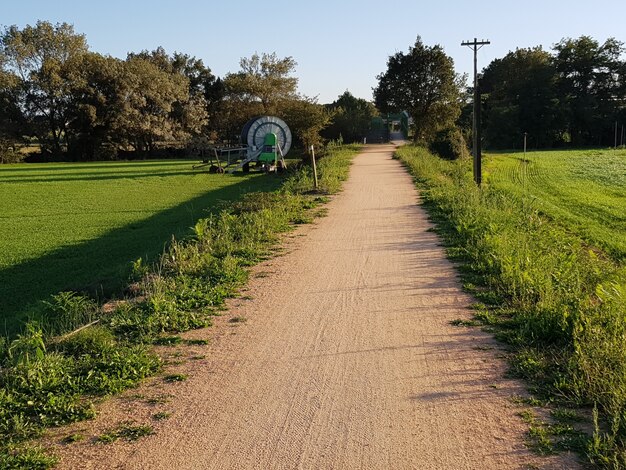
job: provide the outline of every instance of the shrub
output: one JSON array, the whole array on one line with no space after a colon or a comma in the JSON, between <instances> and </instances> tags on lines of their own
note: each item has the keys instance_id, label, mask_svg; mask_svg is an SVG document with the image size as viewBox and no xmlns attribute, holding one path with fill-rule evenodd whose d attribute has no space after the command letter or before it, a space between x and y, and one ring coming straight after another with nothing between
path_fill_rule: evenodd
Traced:
<instances>
[{"instance_id":1,"label":"shrub","mask_svg":"<svg viewBox=\"0 0 626 470\"><path fill-rule=\"evenodd\" d=\"M5 149L0 148L0 164L21 163L26 158L26 154L16 151L11 148Z\"/></svg>"},{"instance_id":2,"label":"shrub","mask_svg":"<svg viewBox=\"0 0 626 470\"><path fill-rule=\"evenodd\" d=\"M469 157L469 152L465 140L461 131L456 126L439 131L435 136L434 140L430 143L429 148L432 152L447 160L453 160L467 158Z\"/></svg>"},{"instance_id":3,"label":"shrub","mask_svg":"<svg viewBox=\"0 0 626 470\"><path fill-rule=\"evenodd\" d=\"M43 358L46 350L43 333L39 327L32 323L26 325L25 332L21 334L6 347L6 357L15 365L25 364L27 365Z\"/></svg>"}]
</instances>

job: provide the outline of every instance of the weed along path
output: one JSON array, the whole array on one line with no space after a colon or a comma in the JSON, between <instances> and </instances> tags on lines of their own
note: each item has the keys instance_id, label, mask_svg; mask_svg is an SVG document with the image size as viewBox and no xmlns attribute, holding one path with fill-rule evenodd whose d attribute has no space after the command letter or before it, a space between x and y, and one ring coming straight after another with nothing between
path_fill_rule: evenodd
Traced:
<instances>
[{"instance_id":1,"label":"weed along path","mask_svg":"<svg viewBox=\"0 0 626 470\"><path fill-rule=\"evenodd\" d=\"M192 469L466 469L577 468L573 458L564 456L547 459L536 456L523 444L528 427L517 415L521 409L511 402L511 396L525 392L518 382L503 378L506 369L495 342L479 329L452 326L452 320L471 318L468 306L473 300L462 291L451 262L447 261L424 211L418 205L417 191L402 165L391 158L393 146L368 146L355 160L343 192L328 205L328 216L296 232L287 245L287 252L257 267L245 296L232 302L230 311L211 329L192 333L201 337L212 336L211 345L203 350L206 358L176 366L190 378L167 387L173 397L162 408L170 418L155 425L156 433L131 444L121 440L109 445L84 442L60 448L62 468ZM112 421L151 415L135 406L108 404L99 421ZM156 393L149 382L137 391L142 394Z\"/></svg>"}]
</instances>

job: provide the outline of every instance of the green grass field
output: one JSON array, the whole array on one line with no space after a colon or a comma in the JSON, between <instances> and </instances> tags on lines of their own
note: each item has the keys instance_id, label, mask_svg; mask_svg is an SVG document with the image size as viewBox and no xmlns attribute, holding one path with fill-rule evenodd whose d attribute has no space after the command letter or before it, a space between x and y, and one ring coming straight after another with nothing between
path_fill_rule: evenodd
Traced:
<instances>
[{"instance_id":1,"label":"green grass field","mask_svg":"<svg viewBox=\"0 0 626 470\"><path fill-rule=\"evenodd\" d=\"M242 175L213 175L191 168L193 161L171 161L111 162L51 164L24 164L0 166L0 334L14 329L17 323L42 300L62 290L84 291L101 296L115 293L127 282L132 261L140 257L155 260L173 234L178 237L188 233L190 227L219 201L237 199L245 192L270 190L279 187L278 178L258 174Z\"/></svg>"},{"instance_id":2,"label":"green grass field","mask_svg":"<svg viewBox=\"0 0 626 470\"><path fill-rule=\"evenodd\" d=\"M487 183L515 194L530 196L537 208L563 226L585 239L589 244L599 247L616 259L626 260L626 150L571 150L563 151L528 152L525 159L523 153L491 154L486 157L485 174Z\"/></svg>"}]
</instances>

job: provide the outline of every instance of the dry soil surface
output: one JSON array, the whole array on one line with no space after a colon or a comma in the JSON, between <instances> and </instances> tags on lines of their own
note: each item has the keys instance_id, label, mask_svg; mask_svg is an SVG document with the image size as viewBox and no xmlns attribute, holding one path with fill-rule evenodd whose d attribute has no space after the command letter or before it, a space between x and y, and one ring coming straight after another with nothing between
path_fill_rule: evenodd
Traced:
<instances>
[{"instance_id":1,"label":"dry soil surface","mask_svg":"<svg viewBox=\"0 0 626 470\"><path fill-rule=\"evenodd\" d=\"M172 369L189 374L187 381L167 385L157 378L124 397L104 403L99 420L63 430L51 438L55 443L67 432L78 431L94 436L120 421L151 422L157 433L134 443L97 444L90 440L57 448L62 459L61 468L88 469L466 469L577 468L572 456L543 459L530 452L523 442L528 428L517 415L521 409L510 401L511 396L525 393L521 383L504 378L505 367L498 344L478 329L453 326L450 321L470 318L471 298L463 292L451 263L447 259L419 202L413 182L400 163L392 159L393 146L369 146L356 158L344 191L329 204L327 216L296 232L287 243L287 252L256 268L245 297L232 302L230 312L213 328L192 334L213 339L210 346L190 351L162 349L170 358L195 356ZM150 420L158 410L170 419ZM247 321L227 322L234 317Z\"/></svg>"}]
</instances>

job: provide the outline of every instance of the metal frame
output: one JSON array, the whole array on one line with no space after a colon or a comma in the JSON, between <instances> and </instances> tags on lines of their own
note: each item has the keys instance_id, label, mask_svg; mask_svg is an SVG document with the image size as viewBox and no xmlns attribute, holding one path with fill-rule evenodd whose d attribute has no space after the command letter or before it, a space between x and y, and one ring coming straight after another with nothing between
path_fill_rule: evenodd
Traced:
<instances>
[{"instance_id":1,"label":"metal frame","mask_svg":"<svg viewBox=\"0 0 626 470\"><path fill-rule=\"evenodd\" d=\"M278 162L282 163L283 168L287 168L284 158L291 146L292 138L290 129L282 119L274 116L258 116L249 120L243 128L241 139L243 145L236 147L209 147L209 158L203 158L202 162L192 167L194 169L205 167L210 165L219 168L218 172L228 171L230 174L250 163L257 162L259 157L263 150L263 140L268 131L277 134L277 151L274 165L266 165L266 171L274 171L278 166Z\"/></svg>"}]
</instances>

